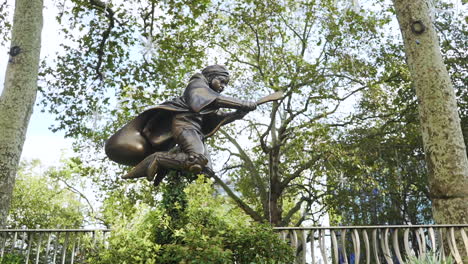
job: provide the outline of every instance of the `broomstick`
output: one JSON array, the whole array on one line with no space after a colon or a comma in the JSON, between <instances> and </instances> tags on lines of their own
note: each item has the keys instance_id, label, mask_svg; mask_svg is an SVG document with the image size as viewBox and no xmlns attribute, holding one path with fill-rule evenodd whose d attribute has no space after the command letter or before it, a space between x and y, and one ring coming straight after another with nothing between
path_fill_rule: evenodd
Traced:
<instances>
[{"instance_id":1,"label":"broomstick","mask_svg":"<svg viewBox=\"0 0 468 264\"><path fill-rule=\"evenodd\" d=\"M275 101L282 99L284 97L284 93L281 91L279 91L264 97L256 101L257 106L261 105L268 102ZM209 134L205 135L205 137L209 137L213 135L216 131L218 131L221 126L225 124L229 123L237 119L237 116L233 115L226 118L219 123L218 124Z\"/></svg>"}]
</instances>

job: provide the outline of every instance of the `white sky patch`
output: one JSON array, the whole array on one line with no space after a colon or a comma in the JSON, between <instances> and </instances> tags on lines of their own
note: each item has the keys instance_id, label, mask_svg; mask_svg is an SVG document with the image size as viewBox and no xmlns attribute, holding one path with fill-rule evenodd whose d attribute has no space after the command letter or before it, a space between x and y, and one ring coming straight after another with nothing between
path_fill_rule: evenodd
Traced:
<instances>
[{"instance_id":1,"label":"white sky patch","mask_svg":"<svg viewBox=\"0 0 468 264\"><path fill-rule=\"evenodd\" d=\"M46 166L56 166L60 163L60 159L71 155L72 141L71 139L65 139L63 133L58 132L56 133L51 132L48 128L51 124L51 115L47 113L41 113L36 107L35 111L31 117L23 148L21 159L31 160L32 159L39 159Z\"/></svg>"}]
</instances>

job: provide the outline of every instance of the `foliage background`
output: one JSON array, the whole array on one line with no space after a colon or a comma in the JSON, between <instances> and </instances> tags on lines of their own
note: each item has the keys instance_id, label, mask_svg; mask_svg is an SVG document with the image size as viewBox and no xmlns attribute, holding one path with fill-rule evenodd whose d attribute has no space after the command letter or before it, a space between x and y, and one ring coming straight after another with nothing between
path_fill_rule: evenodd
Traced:
<instances>
[{"instance_id":1,"label":"foliage background","mask_svg":"<svg viewBox=\"0 0 468 264\"><path fill-rule=\"evenodd\" d=\"M248 216L223 197L215 194L212 187L213 182L201 176L195 181L190 184L179 175L172 173L163 189L163 199L155 209L142 204L137 207L137 211L129 218L117 219L111 236L109 240L109 250L98 250L98 255L91 257L90 262L95 263L223 263L291 263L293 256L292 248L280 239L269 226L251 222Z\"/></svg>"},{"instance_id":2,"label":"foliage background","mask_svg":"<svg viewBox=\"0 0 468 264\"><path fill-rule=\"evenodd\" d=\"M328 217L331 224L419 224L432 222L426 172L414 93L404 59L401 41L394 19L394 11L387 1L291 1L211 1L207 0L127 1L58 1L61 43L56 55L43 62L40 75L41 107L56 118L52 131L61 131L74 140L76 155L61 169L48 171L45 178L35 179L32 165L26 165L20 174L10 226L72 227L90 223L125 230L127 224L135 228L127 236L119 231L112 243L131 240L149 252L177 252L185 246L201 244L214 248L210 254L221 259L235 258L236 251L226 244L228 233L240 233L233 240L245 245L257 239L235 227L254 228L254 235L267 236L268 232L250 221L267 222L273 225L292 225L324 223ZM192 74L212 63L226 64L232 72L234 81L227 94L252 100L278 90L285 91L287 96L282 102L261 107L245 119L227 127L209 142L216 165L216 199L202 200L213 195L208 189L198 190L207 197L189 191L186 215L180 221L190 220L194 223L183 228L169 229L166 217L170 208L160 207L165 186L156 190L146 181L122 181L119 176L129 169L108 162L102 150L105 140L133 116L149 106L179 95ZM465 141L468 135L467 50L467 20L466 3L456 7L449 1L437 1L435 15L445 60L456 88ZM69 187L84 181L95 186L101 208L97 209ZM176 234L169 240L180 242L165 246L146 230L148 226ZM0 24L0 36L5 39L9 24ZM8 10L4 1L0 6L0 18L6 17ZM207 232L214 239L206 242L198 232ZM95 256L105 261L120 253L113 252L107 256ZM25 193L37 193L32 201ZM202 221L207 221L217 228L207 227ZM40 203L51 199L57 203ZM56 215L56 222L50 220L51 215ZM212 188L199 182L201 188ZM124 249L132 252L138 247Z\"/></svg>"}]
</instances>

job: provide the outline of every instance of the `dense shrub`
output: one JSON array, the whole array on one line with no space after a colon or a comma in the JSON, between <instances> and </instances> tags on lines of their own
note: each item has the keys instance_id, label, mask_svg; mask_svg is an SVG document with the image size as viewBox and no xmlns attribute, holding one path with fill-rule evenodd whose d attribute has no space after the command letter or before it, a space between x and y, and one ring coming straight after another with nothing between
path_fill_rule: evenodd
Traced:
<instances>
[{"instance_id":1,"label":"dense shrub","mask_svg":"<svg viewBox=\"0 0 468 264\"><path fill-rule=\"evenodd\" d=\"M109 248L100 250L90 259L90 263L162 263L166 264L173 263L293 263L293 252L291 247L280 240L278 235L268 225L255 223L223 197L214 195L214 191L211 182L201 177L192 184L187 184L176 175L170 175L168 184L163 188L163 199L156 209L140 204L134 217L127 220L123 219L118 226L114 226L112 234L109 240Z\"/></svg>"},{"instance_id":2,"label":"dense shrub","mask_svg":"<svg viewBox=\"0 0 468 264\"><path fill-rule=\"evenodd\" d=\"M13 254L9 253L7 253L1 258L0 259L0 264L18 264L25 263L24 258L24 256L20 255Z\"/></svg>"}]
</instances>

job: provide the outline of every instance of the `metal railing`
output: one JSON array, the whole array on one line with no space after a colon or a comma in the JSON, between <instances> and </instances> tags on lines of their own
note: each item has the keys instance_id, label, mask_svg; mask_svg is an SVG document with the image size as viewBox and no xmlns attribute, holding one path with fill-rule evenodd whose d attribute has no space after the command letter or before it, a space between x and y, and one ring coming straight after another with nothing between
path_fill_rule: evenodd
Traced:
<instances>
[{"instance_id":1,"label":"metal railing","mask_svg":"<svg viewBox=\"0 0 468 264\"><path fill-rule=\"evenodd\" d=\"M97 245L106 245L106 234L111 231L108 229L0 229L0 262L2 260L13 263L55 263L69 264L78 263L86 263L85 257L92 252Z\"/></svg>"},{"instance_id":2,"label":"metal railing","mask_svg":"<svg viewBox=\"0 0 468 264\"><path fill-rule=\"evenodd\" d=\"M451 256L455 263L464 263L468 258L468 238L467 234L468 224L464 225L404 225L370 226L318 227L275 227L281 238L289 242L296 251L296 263L342 263L357 264L362 263L391 264L404 263L411 256L422 256L435 252L442 257ZM15 259L16 263L60 263L64 264L81 263L86 263L86 257L94 253L96 249L106 247L109 229L0 229L0 260Z\"/></svg>"},{"instance_id":3,"label":"metal railing","mask_svg":"<svg viewBox=\"0 0 468 264\"><path fill-rule=\"evenodd\" d=\"M377 226L354 226L332 227L279 227L273 228L280 232L280 237L290 243L296 250L296 263L344 263L355 264L364 263L368 264L373 263L379 264L384 263L394 264L403 263L411 256L423 257L427 254L434 254L443 258L450 256L455 263L467 263L468 257L468 238L466 232L468 224L463 225L399 225Z\"/></svg>"}]
</instances>

